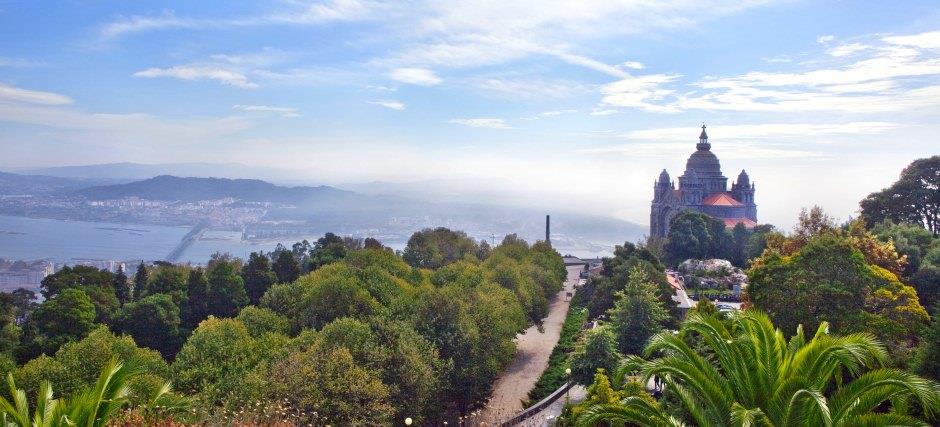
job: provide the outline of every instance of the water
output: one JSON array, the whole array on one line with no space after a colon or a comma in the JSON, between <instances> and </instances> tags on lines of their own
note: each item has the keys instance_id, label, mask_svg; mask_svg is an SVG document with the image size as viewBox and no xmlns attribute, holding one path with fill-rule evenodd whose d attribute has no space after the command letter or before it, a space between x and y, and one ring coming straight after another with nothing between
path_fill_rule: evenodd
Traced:
<instances>
[{"instance_id":1,"label":"water","mask_svg":"<svg viewBox=\"0 0 940 427\"><path fill-rule=\"evenodd\" d=\"M57 264L72 264L78 259L116 260L124 261L143 260L160 260L172 251L189 231L191 227L163 226L107 223L30 218L0 215L0 258L17 260L50 259ZM251 252L260 251L271 252L277 245L277 241L242 241L240 232L209 230L183 252L178 261L203 264L216 252L228 252L234 256L246 259ZM578 256L597 256L599 251L578 247L570 247L561 241L556 249L563 254L569 253ZM313 243L319 236L301 236L283 241L286 247L305 238ZM403 249L406 242L382 242L395 249Z\"/></svg>"},{"instance_id":2,"label":"water","mask_svg":"<svg viewBox=\"0 0 940 427\"><path fill-rule=\"evenodd\" d=\"M180 227L106 223L17 217L0 215L0 257L8 259L49 259L57 263L73 263L75 259L126 260L142 259L146 260L161 259L173 249L188 231L189 227Z\"/></svg>"}]
</instances>

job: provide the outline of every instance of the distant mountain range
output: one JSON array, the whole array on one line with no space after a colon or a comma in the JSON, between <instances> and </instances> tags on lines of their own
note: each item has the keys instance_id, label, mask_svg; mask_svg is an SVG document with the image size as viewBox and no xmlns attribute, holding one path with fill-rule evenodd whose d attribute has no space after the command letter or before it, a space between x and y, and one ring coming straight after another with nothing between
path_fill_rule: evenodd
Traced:
<instances>
[{"instance_id":1,"label":"distant mountain range","mask_svg":"<svg viewBox=\"0 0 940 427\"><path fill-rule=\"evenodd\" d=\"M0 172L0 195L20 195L24 194L78 196L100 200L134 197L155 200L192 202L230 197L246 201L273 202L291 206L269 209L265 220L301 220L330 227L375 230L380 233L389 222L414 221L417 217L430 226L444 226L468 231L475 230L478 238L491 233L516 233L530 241L544 237L544 214L552 213L553 236L575 242L588 242L594 247L611 245L640 239L646 232L647 226L608 217L572 212L576 207L545 209L507 205L497 198L475 197L476 192L457 191L449 194L446 185L433 182L405 184L372 183L346 186L342 189L330 186L283 186L257 179L234 179L214 177L180 177L165 173L167 169L179 169L205 173L210 166L217 171L225 168L220 166L200 163L176 164L164 169L159 165L122 164L52 168L40 170L63 176L26 175ZM160 174L137 180L130 177L145 175L147 170L160 170Z\"/></svg>"},{"instance_id":2,"label":"distant mountain range","mask_svg":"<svg viewBox=\"0 0 940 427\"><path fill-rule=\"evenodd\" d=\"M96 200L136 197L153 200L190 202L226 198L232 198L254 202L268 202L291 203L305 202L324 197L351 197L354 193L327 186L309 187L305 186L289 187L278 186L264 181L253 179L201 178L161 175L152 178L128 183L102 186L95 186L79 190L75 193Z\"/></svg>"},{"instance_id":3,"label":"distant mountain range","mask_svg":"<svg viewBox=\"0 0 940 427\"><path fill-rule=\"evenodd\" d=\"M50 176L34 175L28 175L0 172L0 195L37 195L62 194L71 192L92 186L116 183L122 181L110 179L66 178Z\"/></svg>"},{"instance_id":4,"label":"distant mountain range","mask_svg":"<svg viewBox=\"0 0 940 427\"><path fill-rule=\"evenodd\" d=\"M262 179L280 181L294 181L296 177L296 172L285 169L266 167L251 166L238 163L202 163L198 162L157 164L146 164L126 162L118 163L19 169L14 172L27 174L69 178L132 180L141 180L163 175L169 175L185 177L246 178Z\"/></svg>"}]
</instances>

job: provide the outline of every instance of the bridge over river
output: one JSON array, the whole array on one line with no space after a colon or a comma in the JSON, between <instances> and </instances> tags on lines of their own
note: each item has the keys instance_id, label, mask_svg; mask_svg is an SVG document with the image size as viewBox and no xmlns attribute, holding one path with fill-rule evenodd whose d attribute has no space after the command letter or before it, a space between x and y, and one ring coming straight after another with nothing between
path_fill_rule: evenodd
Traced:
<instances>
[{"instance_id":1,"label":"bridge over river","mask_svg":"<svg viewBox=\"0 0 940 427\"><path fill-rule=\"evenodd\" d=\"M184 252L188 248L204 234L211 223L207 220L203 220L198 223L182 238L180 242L164 259L164 261L172 263L177 261Z\"/></svg>"}]
</instances>

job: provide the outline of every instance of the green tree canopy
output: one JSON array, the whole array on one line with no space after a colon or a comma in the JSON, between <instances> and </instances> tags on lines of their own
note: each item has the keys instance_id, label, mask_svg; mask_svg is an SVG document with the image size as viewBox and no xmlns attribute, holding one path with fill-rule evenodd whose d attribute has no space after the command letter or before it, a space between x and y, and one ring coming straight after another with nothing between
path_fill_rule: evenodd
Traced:
<instances>
[{"instance_id":1,"label":"green tree canopy","mask_svg":"<svg viewBox=\"0 0 940 427\"><path fill-rule=\"evenodd\" d=\"M936 236L940 233L940 155L927 158L915 160L902 171L899 179L889 187L878 192L872 193L860 202L861 212L866 221L871 225L887 220L891 220L898 223L910 223L922 225Z\"/></svg>"},{"instance_id":2,"label":"green tree canopy","mask_svg":"<svg viewBox=\"0 0 940 427\"><path fill-rule=\"evenodd\" d=\"M644 269L634 268L630 274L629 280L624 290L618 293L618 299L609 313L616 337L619 351L625 354L639 354L645 346L649 338L661 330L669 318L669 314L663 306L656 293L656 285L652 282Z\"/></svg>"},{"instance_id":3,"label":"green tree canopy","mask_svg":"<svg viewBox=\"0 0 940 427\"><path fill-rule=\"evenodd\" d=\"M155 294L127 304L120 311L116 317L115 325L118 331L131 335L137 343L145 347L157 350L165 357L171 359L181 347L183 337L180 328L181 323L179 307L175 304L170 296L165 294Z\"/></svg>"},{"instance_id":4,"label":"green tree canopy","mask_svg":"<svg viewBox=\"0 0 940 427\"><path fill-rule=\"evenodd\" d=\"M464 258L468 255L473 256L477 250L476 243L464 233L459 231L453 231L443 227L433 229L425 229L415 233L410 237L402 255L405 261L414 267L435 269Z\"/></svg>"}]
</instances>

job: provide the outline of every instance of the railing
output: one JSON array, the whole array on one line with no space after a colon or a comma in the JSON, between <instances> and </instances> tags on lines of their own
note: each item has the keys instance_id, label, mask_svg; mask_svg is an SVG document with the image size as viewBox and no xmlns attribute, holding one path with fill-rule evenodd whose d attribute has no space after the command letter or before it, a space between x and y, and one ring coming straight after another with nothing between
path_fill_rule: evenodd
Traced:
<instances>
[{"instance_id":1,"label":"railing","mask_svg":"<svg viewBox=\"0 0 940 427\"><path fill-rule=\"evenodd\" d=\"M519 413L512 418L499 424L502 427L508 427L516 425L545 409L551 405L569 390L574 385L569 381L552 393L540 401Z\"/></svg>"}]
</instances>

